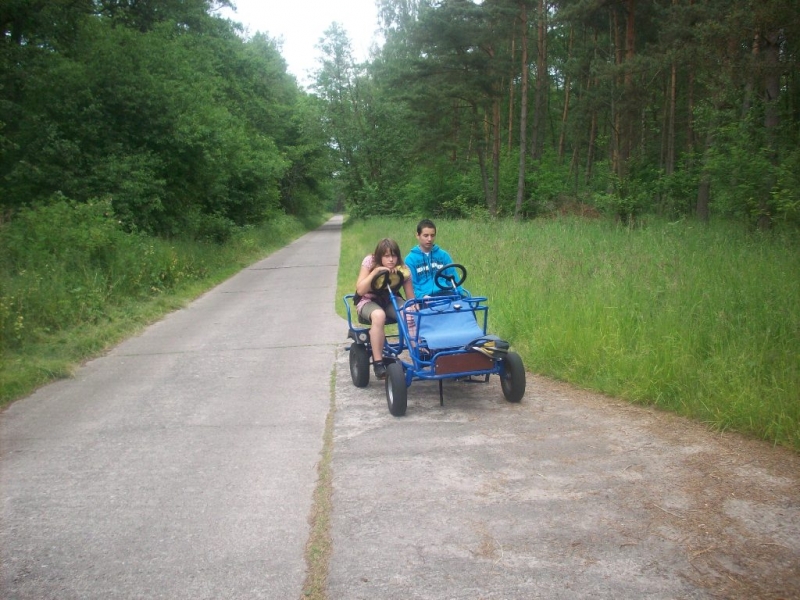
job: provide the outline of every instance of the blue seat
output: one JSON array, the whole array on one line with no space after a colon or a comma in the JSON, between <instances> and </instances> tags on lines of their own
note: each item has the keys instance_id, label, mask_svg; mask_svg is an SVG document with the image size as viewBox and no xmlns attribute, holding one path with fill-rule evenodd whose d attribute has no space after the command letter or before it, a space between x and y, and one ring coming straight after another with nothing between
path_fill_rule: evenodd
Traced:
<instances>
[{"instance_id":1,"label":"blue seat","mask_svg":"<svg viewBox=\"0 0 800 600\"><path fill-rule=\"evenodd\" d=\"M420 309L415 315L418 327L420 345L426 347L430 350L438 350L463 347L478 338L484 337L485 333L476 320L474 311L459 301L433 307Z\"/></svg>"}]
</instances>

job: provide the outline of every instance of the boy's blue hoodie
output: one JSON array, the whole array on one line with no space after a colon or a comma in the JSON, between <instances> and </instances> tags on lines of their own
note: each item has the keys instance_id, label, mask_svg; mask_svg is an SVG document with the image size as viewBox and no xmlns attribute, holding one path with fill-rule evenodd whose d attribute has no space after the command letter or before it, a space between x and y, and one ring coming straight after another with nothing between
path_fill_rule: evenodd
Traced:
<instances>
[{"instance_id":1,"label":"boy's blue hoodie","mask_svg":"<svg viewBox=\"0 0 800 600\"><path fill-rule=\"evenodd\" d=\"M449 254L438 246L434 244L430 253L426 254L417 245L413 248L405 259L405 264L410 268L416 298L421 298L427 295L432 295L443 292L434 282L434 275L438 269L453 262Z\"/></svg>"}]
</instances>

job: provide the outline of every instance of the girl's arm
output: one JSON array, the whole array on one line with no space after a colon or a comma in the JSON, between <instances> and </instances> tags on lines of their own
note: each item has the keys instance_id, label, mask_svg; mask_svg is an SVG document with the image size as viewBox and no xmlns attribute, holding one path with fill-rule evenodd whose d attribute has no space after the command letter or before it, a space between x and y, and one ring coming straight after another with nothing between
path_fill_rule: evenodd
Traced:
<instances>
[{"instance_id":1,"label":"girl's arm","mask_svg":"<svg viewBox=\"0 0 800 600\"><path fill-rule=\"evenodd\" d=\"M359 275L356 286L356 293L361 296L366 294L371 291L371 287L372 281L377 274L388 269L381 266L375 268L370 271L366 267L362 266Z\"/></svg>"}]
</instances>

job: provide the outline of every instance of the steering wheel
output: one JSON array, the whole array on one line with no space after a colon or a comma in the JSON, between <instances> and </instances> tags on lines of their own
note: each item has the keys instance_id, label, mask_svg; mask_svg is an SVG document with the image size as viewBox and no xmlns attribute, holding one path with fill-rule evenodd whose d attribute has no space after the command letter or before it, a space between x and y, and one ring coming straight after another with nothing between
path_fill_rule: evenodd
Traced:
<instances>
[{"instance_id":1,"label":"steering wheel","mask_svg":"<svg viewBox=\"0 0 800 600\"><path fill-rule=\"evenodd\" d=\"M467 275L466 269L462 264L452 263L451 264L445 265L436 271L434 275L434 282L436 286L443 290L451 290L462 285L466 279ZM452 269L456 271L456 275L452 275L445 272L449 269Z\"/></svg>"},{"instance_id":2,"label":"steering wheel","mask_svg":"<svg viewBox=\"0 0 800 600\"><path fill-rule=\"evenodd\" d=\"M379 292L389 287L393 283L392 278L399 278L399 283L402 284L405 279L403 273L398 271L393 273L387 270L379 272L372 280L370 286L372 291Z\"/></svg>"}]
</instances>

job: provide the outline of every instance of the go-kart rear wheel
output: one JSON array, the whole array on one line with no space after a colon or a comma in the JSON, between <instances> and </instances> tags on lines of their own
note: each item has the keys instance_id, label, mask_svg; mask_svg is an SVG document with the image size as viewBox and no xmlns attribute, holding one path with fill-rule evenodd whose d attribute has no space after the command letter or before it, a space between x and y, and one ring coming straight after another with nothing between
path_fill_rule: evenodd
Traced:
<instances>
[{"instance_id":1,"label":"go-kart rear wheel","mask_svg":"<svg viewBox=\"0 0 800 600\"><path fill-rule=\"evenodd\" d=\"M394 362L387 365L387 376L385 382L387 402L390 413L394 416L399 417L405 415L407 408L407 391L406 380L403 367L399 362Z\"/></svg>"},{"instance_id":2,"label":"go-kart rear wheel","mask_svg":"<svg viewBox=\"0 0 800 600\"><path fill-rule=\"evenodd\" d=\"M502 359L503 369L500 375L501 387L504 395L507 401L514 403L520 402L525 393L526 383L526 377L523 363L519 355L514 352L508 352L506 356Z\"/></svg>"},{"instance_id":3,"label":"go-kart rear wheel","mask_svg":"<svg viewBox=\"0 0 800 600\"><path fill-rule=\"evenodd\" d=\"M349 362L352 381L356 387L362 388L368 385L370 376L369 367L369 355L366 346L353 343L350 348Z\"/></svg>"}]
</instances>

